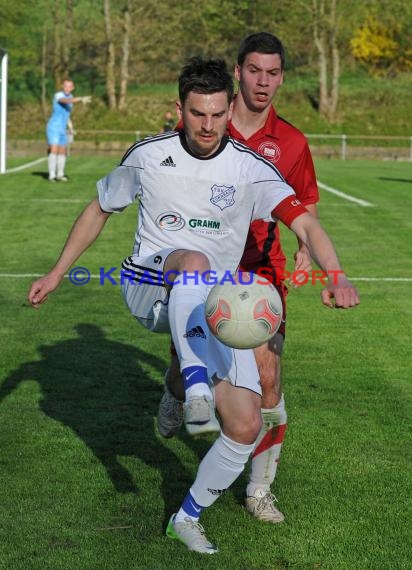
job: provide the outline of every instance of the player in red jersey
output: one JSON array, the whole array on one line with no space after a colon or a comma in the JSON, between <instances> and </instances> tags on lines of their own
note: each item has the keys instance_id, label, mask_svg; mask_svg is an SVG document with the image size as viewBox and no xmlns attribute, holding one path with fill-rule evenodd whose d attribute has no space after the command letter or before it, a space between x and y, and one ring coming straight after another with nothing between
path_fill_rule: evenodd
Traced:
<instances>
[{"instance_id":1,"label":"player in red jersey","mask_svg":"<svg viewBox=\"0 0 412 570\"><path fill-rule=\"evenodd\" d=\"M284 49L280 40L271 34L262 32L250 35L240 45L235 75L239 83L239 90L235 100L232 118L228 125L228 134L249 146L275 165L310 213L316 216L316 204L319 198L313 161L306 139L299 130L276 114L271 102L284 79ZM266 522L277 523L284 520L284 516L275 506L275 498L271 491L271 485L274 481L286 427L287 417L281 386L281 372L280 363L285 334L285 301L287 289L282 278L286 259L281 247L278 224L259 221L252 222L242 261L242 270L255 271L262 267L270 268L270 274L282 297L284 306L284 320L277 334L269 343L255 350L263 392L262 401L262 413L263 425L253 454L245 507L257 518ZM166 379L167 387L159 408L158 424L160 433L166 437L172 437L182 423L181 403L172 396L183 399L178 380L180 374L177 360L173 359ZM305 245L300 242L295 257L295 270L309 271L311 267L311 258Z\"/></svg>"},{"instance_id":2,"label":"player in red jersey","mask_svg":"<svg viewBox=\"0 0 412 570\"><path fill-rule=\"evenodd\" d=\"M231 122L228 128L230 135L244 143L275 164L288 183L293 187L298 198L313 215L317 216L316 205L319 197L313 161L306 139L300 131L276 114L271 102L283 82L284 72L284 49L282 43L273 35L266 33L256 33L247 37L240 46L235 73L236 78L239 82L239 89ZM281 371L280 364L285 334L286 315L285 304L287 289L282 279L286 262L281 246L278 223L252 222L242 261L242 270L256 271L260 267L269 267L273 281L280 284L278 288L284 303L284 322L273 340L255 350L263 392L262 401L262 412L263 426L253 455L249 482L247 489L246 507L258 518L271 523L281 522L284 517L275 506L270 487L275 477L286 427L287 417L281 386ZM311 259L305 244L301 243L295 255L295 270L310 271Z\"/></svg>"}]
</instances>

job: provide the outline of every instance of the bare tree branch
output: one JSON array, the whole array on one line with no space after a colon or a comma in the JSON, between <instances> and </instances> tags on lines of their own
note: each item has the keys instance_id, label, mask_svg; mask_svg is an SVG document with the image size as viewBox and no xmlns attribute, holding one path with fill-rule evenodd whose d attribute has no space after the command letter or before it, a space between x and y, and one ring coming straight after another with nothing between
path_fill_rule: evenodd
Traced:
<instances>
[{"instance_id":1,"label":"bare tree branch","mask_svg":"<svg viewBox=\"0 0 412 570\"><path fill-rule=\"evenodd\" d=\"M126 107L126 100L128 80L129 45L130 39L130 11L132 0L127 0L123 13L122 28L123 35L122 56L120 70L120 86L118 107L122 112Z\"/></svg>"},{"instance_id":2,"label":"bare tree branch","mask_svg":"<svg viewBox=\"0 0 412 570\"><path fill-rule=\"evenodd\" d=\"M103 6L104 12L104 23L106 39L106 87L109 105L109 109L116 109L116 99L115 76L115 49L113 41L112 28L110 9L110 0L104 0Z\"/></svg>"}]
</instances>

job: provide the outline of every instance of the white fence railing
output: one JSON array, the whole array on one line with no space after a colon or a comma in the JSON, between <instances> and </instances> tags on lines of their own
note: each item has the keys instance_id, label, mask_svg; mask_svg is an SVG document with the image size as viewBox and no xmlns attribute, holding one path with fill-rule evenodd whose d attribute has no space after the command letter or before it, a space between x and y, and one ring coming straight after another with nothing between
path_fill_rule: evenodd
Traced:
<instances>
[{"instance_id":1,"label":"white fence railing","mask_svg":"<svg viewBox=\"0 0 412 570\"><path fill-rule=\"evenodd\" d=\"M316 134L305 134L310 144L312 140L325 144L321 141L340 141L340 156L342 160L347 160L349 153L349 142L355 142L357 147L361 146L358 142L365 141L367 148L379 146L379 142L384 144L386 148L401 148L408 149L405 158L412 162L412 136L395 136L361 135L352 135L342 134L338 135ZM374 141L379 141L377 145L370 145ZM399 142L402 144L393 144Z\"/></svg>"},{"instance_id":2,"label":"white fence railing","mask_svg":"<svg viewBox=\"0 0 412 570\"><path fill-rule=\"evenodd\" d=\"M388 136L333 134L306 134L312 153L316 157L339 158L343 160L351 158L412 161L412 136ZM109 155L120 155L128 149L133 142L141 140L145 137L156 133L152 131L137 130L77 130L72 149L75 153ZM8 153L15 155L26 155L31 151L44 152L44 141L15 139L15 140L8 139Z\"/></svg>"},{"instance_id":3,"label":"white fence railing","mask_svg":"<svg viewBox=\"0 0 412 570\"><path fill-rule=\"evenodd\" d=\"M339 156L344 161L352 155L357 155L362 154L358 149L363 148L366 155L365 149L370 149L369 155L374 156L373 149L380 149L379 155L385 155L385 149L393 149L391 154L404 159L412 162L412 136L346 135L348 134L305 134L308 140L310 145L321 154L326 154L332 156ZM80 130L76 133L78 141L83 135L96 141L103 141L118 136L134 138L134 140L138 141L149 135L157 134L152 131L135 130L131 131L97 130L92 131ZM402 150L400 157L396 154L395 149ZM328 145L330 150L325 149Z\"/></svg>"}]
</instances>

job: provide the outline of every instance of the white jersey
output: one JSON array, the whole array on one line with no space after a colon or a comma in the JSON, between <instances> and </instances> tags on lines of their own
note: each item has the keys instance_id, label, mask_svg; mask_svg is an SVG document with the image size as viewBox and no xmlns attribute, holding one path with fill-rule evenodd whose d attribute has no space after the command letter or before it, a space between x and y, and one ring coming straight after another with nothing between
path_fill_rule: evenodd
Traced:
<instances>
[{"instance_id":1,"label":"white jersey","mask_svg":"<svg viewBox=\"0 0 412 570\"><path fill-rule=\"evenodd\" d=\"M212 269L219 275L227 271L235 271L239 265L251 221L258 219L272 221L271 212L283 200L295 193L271 163L247 147L225 135L218 150L210 157L200 158L193 155L188 148L183 132L172 132L145 139L131 147L122 160L121 165L97 183L100 206L105 212L119 212L135 201L139 201L138 220L133 253L143 257L165 248L198 250L207 255Z\"/></svg>"}]
</instances>

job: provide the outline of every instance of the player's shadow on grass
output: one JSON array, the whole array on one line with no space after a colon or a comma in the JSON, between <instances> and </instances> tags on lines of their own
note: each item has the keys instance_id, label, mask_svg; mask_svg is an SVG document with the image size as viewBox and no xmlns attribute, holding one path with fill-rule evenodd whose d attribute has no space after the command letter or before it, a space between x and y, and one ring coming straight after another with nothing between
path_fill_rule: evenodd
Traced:
<instances>
[{"instance_id":1,"label":"player's shadow on grass","mask_svg":"<svg viewBox=\"0 0 412 570\"><path fill-rule=\"evenodd\" d=\"M160 437L156 436L154 422L163 388L142 369L141 362L162 373L166 365L160 359L132 346L106 339L103 333L96 325L80 324L75 327L80 337L38 347L42 360L25 363L5 380L0 388L0 402L18 387L20 382L33 379L39 383L42 392L41 409L46 415L68 427L83 441L103 465L115 488L120 492L139 492L130 472L119 462L118 457L136 457L147 465L159 471L162 476L162 494L168 515L175 510L192 482L193 474L188 474L177 456L162 444Z\"/></svg>"},{"instance_id":2,"label":"player's shadow on grass","mask_svg":"<svg viewBox=\"0 0 412 570\"><path fill-rule=\"evenodd\" d=\"M395 182L408 183L412 183L412 179L401 178L383 177L378 177L379 180L391 181Z\"/></svg>"},{"instance_id":3,"label":"player's shadow on grass","mask_svg":"<svg viewBox=\"0 0 412 570\"><path fill-rule=\"evenodd\" d=\"M37 176L42 178L46 180L48 180L49 176L48 172L35 171L31 173L33 176Z\"/></svg>"}]
</instances>

